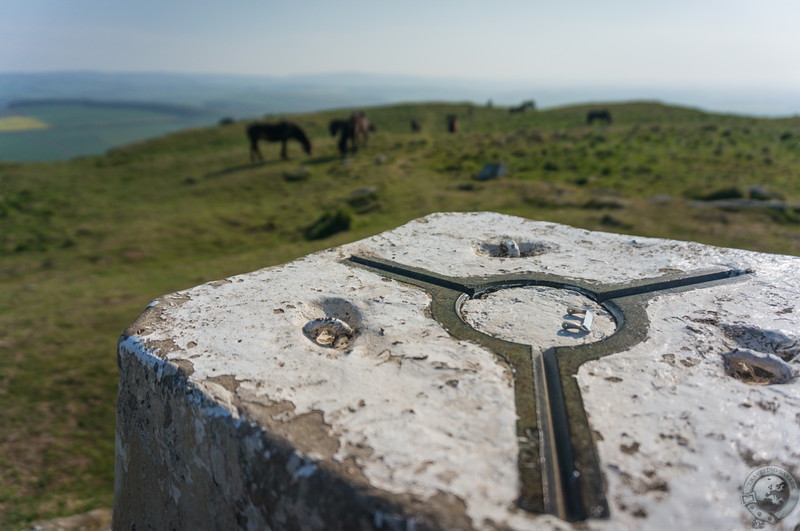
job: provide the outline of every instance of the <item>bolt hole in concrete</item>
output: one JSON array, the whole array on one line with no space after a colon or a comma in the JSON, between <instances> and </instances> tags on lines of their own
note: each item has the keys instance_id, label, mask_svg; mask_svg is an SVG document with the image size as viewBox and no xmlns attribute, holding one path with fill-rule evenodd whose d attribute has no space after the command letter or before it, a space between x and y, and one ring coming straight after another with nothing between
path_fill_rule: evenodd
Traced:
<instances>
[{"instance_id":1,"label":"bolt hole in concrete","mask_svg":"<svg viewBox=\"0 0 800 531\"><path fill-rule=\"evenodd\" d=\"M786 383L795 377L794 372L789 364L776 355L744 349L737 349L723 355L724 366L727 374L732 377L752 385L765 385Z\"/></svg>"},{"instance_id":2,"label":"bolt hole in concrete","mask_svg":"<svg viewBox=\"0 0 800 531\"><path fill-rule=\"evenodd\" d=\"M498 242L482 242L477 245L477 253L480 255L498 258L518 258L535 256L540 255L555 249L553 245L540 242L529 242L523 241L517 238L507 237L502 237Z\"/></svg>"},{"instance_id":3,"label":"bolt hole in concrete","mask_svg":"<svg viewBox=\"0 0 800 531\"><path fill-rule=\"evenodd\" d=\"M361 314L357 307L347 300L340 298L326 298L314 303L315 308L314 313L321 312L326 316L312 319L303 326L303 333L307 338L318 345L331 348L343 348L349 345L361 324Z\"/></svg>"},{"instance_id":4,"label":"bolt hole in concrete","mask_svg":"<svg viewBox=\"0 0 800 531\"><path fill-rule=\"evenodd\" d=\"M528 286L500 290L484 294L480 297L464 301L460 309L461 318L473 328L497 338L523 344L528 344L540 349L558 346L570 346L597 342L613 334L616 330L616 323L613 317L605 308L578 292L566 289L537 286ZM574 312L575 307L590 311L593 317L591 330L565 329L564 323L581 324L585 317L585 312Z\"/></svg>"},{"instance_id":5,"label":"bolt hole in concrete","mask_svg":"<svg viewBox=\"0 0 800 531\"><path fill-rule=\"evenodd\" d=\"M353 330L348 324L341 320L336 318L327 317L310 320L303 328L303 332L306 337L318 345L331 348L342 348L347 346L352 339L354 334Z\"/></svg>"},{"instance_id":6,"label":"bolt hole in concrete","mask_svg":"<svg viewBox=\"0 0 800 531\"><path fill-rule=\"evenodd\" d=\"M742 325L722 325L721 328L727 337L735 341L741 347L722 355L725 370L728 375L750 385L765 385L786 383L796 376L795 372L789 363L797 359L800 354L800 341L775 330L763 330L755 327Z\"/></svg>"}]
</instances>

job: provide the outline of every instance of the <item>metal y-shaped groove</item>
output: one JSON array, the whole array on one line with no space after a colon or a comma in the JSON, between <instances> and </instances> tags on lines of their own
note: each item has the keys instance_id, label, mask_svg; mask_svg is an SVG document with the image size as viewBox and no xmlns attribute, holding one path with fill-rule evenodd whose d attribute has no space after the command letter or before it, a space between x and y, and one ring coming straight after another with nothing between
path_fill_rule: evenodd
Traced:
<instances>
[{"instance_id":1,"label":"metal y-shaped groove","mask_svg":"<svg viewBox=\"0 0 800 531\"><path fill-rule=\"evenodd\" d=\"M569 521L579 521L590 517L601 518L609 515L604 482L594 440L575 375L582 363L629 349L648 338L649 322L646 312L646 300L653 295L709 286L753 272L729 269L668 275L620 284L605 284L542 273L528 273L481 277L454 278L378 258L351 256L347 262L426 290L432 297L431 314L454 338L476 343L492 351L511 368L513 376L519 452L517 461L520 481L519 508L534 513L549 513ZM497 338L475 329L461 318L460 309L464 301L498 290L526 286L541 286L575 291L602 305L616 320L616 332L596 343L551 348L541 351L530 346Z\"/></svg>"}]
</instances>

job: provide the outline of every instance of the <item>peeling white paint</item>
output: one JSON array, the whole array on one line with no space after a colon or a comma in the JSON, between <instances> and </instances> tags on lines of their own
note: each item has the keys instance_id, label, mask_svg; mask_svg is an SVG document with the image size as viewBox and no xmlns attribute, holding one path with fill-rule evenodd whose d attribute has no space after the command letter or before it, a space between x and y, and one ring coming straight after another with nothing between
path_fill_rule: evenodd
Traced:
<instances>
[{"instance_id":1,"label":"peeling white paint","mask_svg":"<svg viewBox=\"0 0 800 531\"><path fill-rule=\"evenodd\" d=\"M647 339L629 350L582 365L577 378L597 444L612 514L609 520L589 520L590 529L742 528L751 520L739 497L742 484L758 462L790 468L800 477L800 392L796 380L777 386L750 386L726 375L721 355L739 347L725 326L744 326L776 331L796 340L800 334L800 293L796 282L800 259L682 242L600 233L491 213L435 214L362 241L305 257L291 263L207 284L181 293L184 303L165 305L164 320L149 336L131 338L121 346L143 358L162 377L170 372L152 353L138 352L142 341L170 341L176 348L164 354L169 361L190 360L194 370L190 380L218 403L221 412L235 416L234 393L209 378L231 376L241 390L268 403L288 402L295 406L279 420L288 421L304 413L319 412L340 444L333 458L340 462L352 457L371 484L383 490L426 498L445 491L463 500L475 527L486 527L489 521L515 529L538 527L571 528L550 516L535 517L514 508L518 491L514 396L507 368L481 346L456 340L425 313L430 301L426 292L341 262L352 254L374 256L449 276L479 276L526 272L547 272L573 278L615 283L713 267L756 270L747 280L652 298L647 310L651 325ZM353 328L354 336L342 349L317 344L302 333L309 320L335 318ZM571 301L545 306L546 319L523 340L542 346L566 340L559 326ZM613 320L595 307L594 341L614 332ZM521 257L496 257L487 251L499 246L512 233ZM512 310L498 326L512 337L522 336ZM313 464L298 461L294 474L313 474ZM471 305L466 312L494 319L490 306L474 310ZM800 521L800 509L782 522L788 530ZM204 436L202 426L193 426L198 441Z\"/></svg>"}]
</instances>

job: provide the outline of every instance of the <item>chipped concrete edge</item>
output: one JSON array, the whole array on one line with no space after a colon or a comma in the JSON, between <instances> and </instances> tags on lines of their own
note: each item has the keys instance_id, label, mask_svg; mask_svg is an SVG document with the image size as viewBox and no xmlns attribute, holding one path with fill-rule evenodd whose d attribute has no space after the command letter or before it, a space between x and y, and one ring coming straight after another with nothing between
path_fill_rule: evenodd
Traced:
<instances>
[{"instance_id":1,"label":"chipped concrete edge","mask_svg":"<svg viewBox=\"0 0 800 531\"><path fill-rule=\"evenodd\" d=\"M449 527L465 529L474 527L465 516L464 501L443 491L426 500L384 491L371 485L354 458L340 463L332 459L320 459L320 438L332 438L320 412L293 416L288 421L274 420L274 411L295 410L292 404L254 402L238 394L238 382L219 378L204 383L204 388L191 380L193 368L189 360L168 361L167 354L181 349L172 342L148 339L158 327L164 311L189 299L178 292L153 301L119 339L118 356L120 374L115 451L114 529L154 526L200 527L214 521L213 528L243 528L296 527L306 529L353 529L438 528L443 522ZM193 499L181 504L182 492L192 492ZM182 441L180 436L193 432L195 441ZM158 500L171 500L174 505L166 510ZM292 442L310 440L300 449ZM155 425L155 419L164 419L161 426ZM213 486L211 491L196 485ZM188 430L176 426L195 426Z\"/></svg>"}]
</instances>

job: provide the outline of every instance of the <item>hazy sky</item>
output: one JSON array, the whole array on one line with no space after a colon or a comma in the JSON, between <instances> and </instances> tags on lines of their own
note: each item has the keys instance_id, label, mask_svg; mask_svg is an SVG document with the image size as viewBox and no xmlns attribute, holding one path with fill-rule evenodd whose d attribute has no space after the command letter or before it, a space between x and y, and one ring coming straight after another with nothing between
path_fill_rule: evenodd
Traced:
<instances>
[{"instance_id":1,"label":"hazy sky","mask_svg":"<svg viewBox=\"0 0 800 531\"><path fill-rule=\"evenodd\" d=\"M284 2L244 0L4 0L0 9L0 72L63 70L149 71L274 75L350 71L429 76L533 81L544 83L668 84L678 86L749 86L800 90L800 0L564 0L395 0L288 0Z\"/></svg>"}]
</instances>

